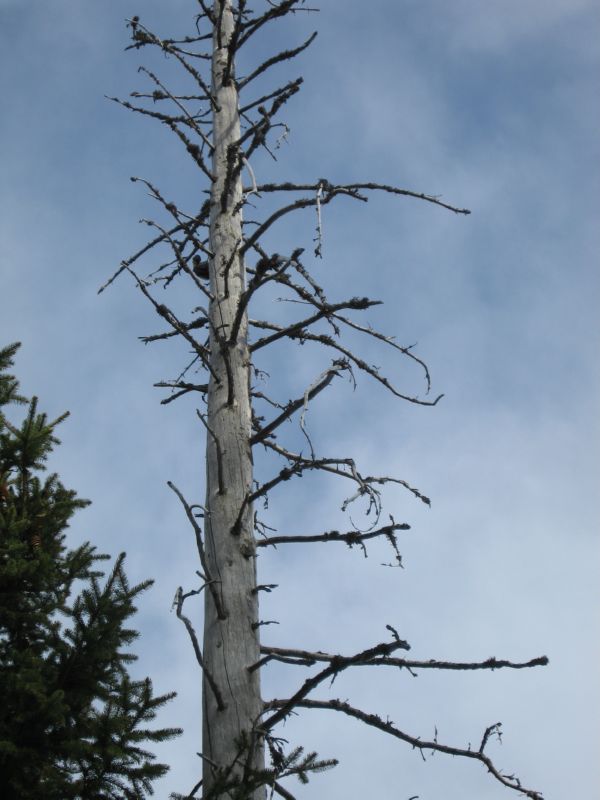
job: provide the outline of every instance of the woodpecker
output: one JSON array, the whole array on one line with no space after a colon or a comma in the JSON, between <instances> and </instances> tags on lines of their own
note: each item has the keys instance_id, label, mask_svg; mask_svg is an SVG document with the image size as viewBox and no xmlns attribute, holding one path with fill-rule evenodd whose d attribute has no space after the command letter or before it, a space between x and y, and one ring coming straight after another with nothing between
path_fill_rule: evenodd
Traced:
<instances>
[{"instance_id":1,"label":"woodpecker","mask_svg":"<svg viewBox=\"0 0 600 800\"><path fill-rule=\"evenodd\" d=\"M256 265L256 270L257 274L262 274L270 269L274 269L280 264L281 256L277 253L276 253L269 257L261 257Z\"/></svg>"},{"instance_id":2,"label":"woodpecker","mask_svg":"<svg viewBox=\"0 0 600 800\"><path fill-rule=\"evenodd\" d=\"M204 280L208 280L209 276L209 266L208 261L202 261L198 255L194 255L192 259L192 268L195 275L200 278Z\"/></svg>"}]
</instances>

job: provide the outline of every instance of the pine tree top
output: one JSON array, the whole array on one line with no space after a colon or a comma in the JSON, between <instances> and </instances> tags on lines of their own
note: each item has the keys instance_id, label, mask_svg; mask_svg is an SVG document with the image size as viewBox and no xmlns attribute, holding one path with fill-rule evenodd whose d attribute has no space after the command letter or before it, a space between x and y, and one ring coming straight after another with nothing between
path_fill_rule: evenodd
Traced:
<instances>
[{"instance_id":1,"label":"pine tree top","mask_svg":"<svg viewBox=\"0 0 600 800\"><path fill-rule=\"evenodd\" d=\"M4 700L0 709L0 795L6 797L86 800L94 798L142 798L152 793L152 782L169 769L144 747L150 742L160 742L178 735L179 729L147 727L174 694L154 696L150 679L136 680L129 673L129 665L137 658L128 648L139 634L130 625L137 597L153 583L149 580L130 587L124 569L125 553L120 553L107 577L99 566L109 558L87 542L71 550L66 543L66 530L74 513L89 504L63 485L56 474L40 476L53 449L60 443L54 432L67 413L50 422L38 409L38 400L21 397L17 379L9 373L19 344L0 349L0 694ZM28 405L20 422L10 421L8 411L14 404Z\"/></svg>"}]
</instances>

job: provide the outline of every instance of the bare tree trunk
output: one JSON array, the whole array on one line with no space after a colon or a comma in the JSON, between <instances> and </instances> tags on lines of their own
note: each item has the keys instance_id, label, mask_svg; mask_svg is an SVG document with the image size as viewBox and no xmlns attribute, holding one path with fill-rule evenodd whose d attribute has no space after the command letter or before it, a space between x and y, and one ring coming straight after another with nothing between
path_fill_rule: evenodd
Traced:
<instances>
[{"instance_id":1,"label":"bare tree trunk","mask_svg":"<svg viewBox=\"0 0 600 800\"><path fill-rule=\"evenodd\" d=\"M258 669L250 673L247 668L259 659L258 612L252 509L247 500L252 487L251 412L249 391L250 359L247 343L247 317L245 313L233 342L229 340L245 283L244 261L238 252L242 237L241 201L242 197L241 176L231 174L231 153L236 152L240 131L237 89L231 75L233 69L228 47L234 28L230 2L223 3L214 3L214 16L221 21L214 32L212 71L213 119L213 181L211 193L210 236L210 284L213 297L210 310L212 370L208 395L207 488L205 528L207 560L221 600L221 609L217 608L211 593L205 592L204 656L207 672L216 678L222 691L225 708L221 709L205 678L203 696L203 786L205 796L216 782L216 768L230 770L229 778L242 775L244 766L256 769L263 766L262 744L256 741L252 733L262 709ZM264 796L264 789L252 796Z\"/></svg>"},{"instance_id":2,"label":"bare tree trunk","mask_svg":"<svg viewBox=\"0 0 600 800\"><path fill-rule=\"evenodd\" d=\"M402 487L428 506L431 500L399 475L366 474L351 456L317 453L304 424L309 403L340 375L368 377L400 399L423 406L435 406L443 395L429 398L431 383L427 365L412 351L389 336L355 320L355 315L380 303L365 296L331 301L301 258L305 249L297 245L287 257L266 250L269 231L284 216L308 207L316 210L315 258L323 255L322 209L341 196L364 202L374 193L417 199L464 216L469 210L443 202L439 197L392 185L361 181L336 185L324 177L303 182L257 182L250 164L255 152L264 147L269 154L275 128L288 129L276 116L302 86L298 77L259 97L253 80L301 54L315 39L314 32L299 46L273 54L240 79L234 76L234 56L270 22L303 11L315 11L301 0L270 0L266 3L197 0L196 33L182 40L159 38L135 17L129 21L133 48L153 47L176 60L198 87L192 96L175 94L150 70L143 70L152 83L152 92L133 93L142 103L114 99L125 107L166 124L184 146L210 186L210 200L193 216L171 202L149 181L140 179L168 216L170 228L145 219L159 234L121 265L102 290L124 271L131 273L140 289L169 328L142 340L148 342L179 336L195 354L194 361L209 374L208 383L192 383L185 377L190 365L176 380L155 384L172 390L164 404L193 392L207 402L207 415L200 415L207 428L207 494L202 531L190 504L171 482L194 529L205 587L204 649L200 648L194 626L182 610L184 601L200 591L176 591L177 616L185 623L203 677L203 778L186 797L196 796L201 784L203 800L264 800L267 785L283 797L292 797L281 781L321 771L337 763L295 746L285 747L274 731L290 714L312 709L329 710L356 719L423 752L434 751L479 762L499 783L533 800L542 800L538 791L526 789L518 778L497 768L485 749L502 730L499 722L486 727L478 749L424 739L346 701L313 693L347 669L363 665L391 667L403 675L424 670L473 670L522 669L549 663L545 656L518 663L492 658L477 662L412 659L396 655L411 648L391 624L386 625L390 637L350 654L259 643L256 548L340 541L366 551L366 541L387 540L397 565L403 565L397 535L411 527L402 521L379 525L384 488ZM299 531L255 538L252 501L267 497L285 482L312 471L348 486L341 512L356 502L366 504L367 528L319 532ZM293 346L310 342L329 363L294 399L281 399L275 387L250 395L251 355L260 363L260 350L285 340ZM359 339L362 335L422 367L426 396L408 394L388 375L361 355ZM259 674L270 661L313 670L285 697L261 701ZM193 282L194 296L209 297L209 312L199 305L189 320L155 297L155 285L165 288L176 278ZM247 316L246 310L266 284L276 285L285 299L294 302L284 323ZM143 278L136 273L138 259L163 244L171 248L173 259ZM298 453L288 448L289 423L295 417L309 447ZM252 445L264 447L270 467L253 481ZM243 234L242 208L250 193L253 201L252 223ZM243 95L244 130L241 135L238 90ZM243 196L241 169L246 168L251 182ZM264 769L264 740L271 758L268 770ZM204 67L212 59L212 78L204 77ZM244 254L248 254L246 286Z\"/></svg>"}]
</instances>

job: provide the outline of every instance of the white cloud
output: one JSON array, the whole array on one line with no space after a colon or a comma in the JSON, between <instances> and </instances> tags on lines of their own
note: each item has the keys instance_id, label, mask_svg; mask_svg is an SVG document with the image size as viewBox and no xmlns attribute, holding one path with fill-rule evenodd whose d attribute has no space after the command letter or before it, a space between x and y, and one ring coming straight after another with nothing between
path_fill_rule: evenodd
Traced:
<instances>
[{"instance_id":1,"label":"white cloud","mask_svg":"<svg viewBox=\"0 0 600 800\"><path fill-rule=\"evenodd\" d=\"M586 16L592 19L597 10L594 0L526 0L493 0L483 3L472 0L458 0L452 3L442 3L437 10L440 20L444 19L452 48L486 52L510 52L512 48L523 45L532 40L540 40L561 30L571 23L580 21Z\"/></svg>"},{"instance_id":2,"label":"white cloud","mask_svg":"<svg viewBox=\"0 0 600 800\"><path fill-rule=\"evenodd\" d=\"M315 54L306 58L307 90L290 108L293 145L280 153L281 171L398 181L474 208L467 220L403 199L326 209L325 260L314 267L335 296L365 292L388 303L368 317L408 345L416 339L445 398L435 409L418 409L390 400L363 378L356 393L343 380L310 408L306 422L321 451L354 455L371 470L398 474L433 497L430 511L403 492L390 492L388 510L414 526L399 539L406 570L379 567L391 555L384 545L371 547L369 560L341 545L291 546L260 556L261 575L282 585L264 604L264 616L282 621L264 631L266 641L354 650L380 640L388 621L413 643L415 656L528 657L548 650L552 665L534 673L443 676L356 673L336 682L331 690L390 716L410 731L426 737L438 723L442 739L477 742L484 726L502 718L507 728L500 763L552 797L594 795L592 709L596 700L594 625L597 509L596 313L597 194L592 181L595 101L588 61L577 58L559 82L533 70L523 93L501 69L485 103L457 66L456 51L467 51L477 71L504 64L517 46L524 61L530 42L555 47L561 26L574 25L585 42L591 2L531 2L372 4L346 1L325 6ZM137 170L176 186L181 180L160 137L126 117L62 101L111 91L105 82L134 84L132 61L120 56L123 10L95 11L102 33L86 23L85 4L62 4L61 16L40 18L32 30L40 47L32 74L50 57L60 60L40 83L21 67L6 106L13 110L1 142L7 159L2 218L3 275L0 320L3 338L25 337L16 372L52 413L71 408L55 466L66 481L95 502L73 527L73 537L89 537L114 553L127 549L132 578L156 577L157 584L141 605L140 670L152 673L162 692L176 687L181 694L167 721L188 726L186 738L160 750L174 766L163 787L189 789L199 773L199 675L182 627L169 611L174 589L195 580L194 548L187 521L164 483L172 478L189 497L202 497L202 437L191 404L163 408L149 384L179 369L178 356L139 345L136 336L154 331L155 317L125 280L98 299L94 290L143 235L134 222L148 210L126 177ZM405 746L327 715L309 713L283 727L282 735L344 760L340 768L291 791L303 798L330 796L435 797L444 784L448 800L465 796L506 797L482 770L437 756L426 764ZM341 527L342 487L302 479L273 494L271 511L285 533ZM323 367L305 346L270 368L284 401L302 391ZM314 216L305 215L274 233L278 248L313 236ZM366 347L368 358L388 369L401 386L420 391L420 375ZM265 695L285 691L303 678L301 668L265 671ZM78 73L73 43L93 48L93 69ZM42 107L46 115L38 124L24 124ZM560 57L572 54L574 45L565 42ZM190 8L181 2L181 28ZM318 113L306 126L306 108ZM165 11L155 2L147 14ZM300 24L317 24L310 14Z\"/></svg>"}]
</instances>

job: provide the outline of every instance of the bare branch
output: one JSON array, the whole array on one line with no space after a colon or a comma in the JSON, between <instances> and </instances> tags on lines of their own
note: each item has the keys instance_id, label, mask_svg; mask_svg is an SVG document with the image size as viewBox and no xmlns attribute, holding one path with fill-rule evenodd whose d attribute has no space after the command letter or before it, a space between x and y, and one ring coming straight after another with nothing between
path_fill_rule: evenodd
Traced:
<instances>
[{"instance_id":1,"label":"bare branch","mask_svg":"<svg viewBox=\"0 0 600 800\"><path fill-rule=\"evenodd\" d=\"M203 11L203 15L210 21L212 25L215 25L216 21L211 9L206 5L205 0L198 0L198 2L201 7ZM198 19L200 16L198 14Z\"/></svg>"},{"instance_id":2,"label":"bare branch","mask_svg":"<svg viewBox=\"0 0 600 800\"><path fill-rule=\"evenodd\" d=\"M170 331L159 334L138 337L145 344L146 344L156 341L164 340L179 335L179 331L175 330ZM208 323L208 319L205 317L201 317L188 323L182 323L182 327L189 331L205 327Z\"/></svg>"},{"instance_id":3,"label":"bare branch","mask_svg":"<svg viewBox=\"0 0 600 800\"><path fill-rule=\"evenodd\" d=\"M122 261L119 267L116 271L98 290L98 294L102 293L109 286L125 271L131 266L142 256L158 244L164 242L166 236L160 235L149 242L132 256L129 259ZM182 230L185 226L184 224L180 224L171 229L168 233L172 235Z\"/></svg>"},{"instance_id":4,"label":"bare branch","mask_svg":"<svg viewBox=\"0 0 600 800\"><path fill-rule=\"evenodd\" d=\"M178 497L184 508L187 516L195 532L196 544L199 557L202 568L206 577L206 582L217 611L218 618L223 620L227 618L227 614L223 607L219 591L217 590L214 579L212 578L205 552L202 536L202 532L197 522L192 509L176 486L171 481L167 481L167 484Z\"/></svg>"},{"instance_id":5,"label":"bare branch","mask_svg":"<svg viewBox=\"0 0 600 800\"><path fill-rule=\"evenodd\" d=\"M208 200L202 206L196 217L187 222L179 224L156 237L127 259L121 262L120 266L116 271L98 290L98 294L102 293L109 286L125 271L140 259L140 258L159 244L169 241L172 236L181 231L187 229L192 225L198 226L204 224L211 208Z\"/></svg>"},{"instance_id":6,"label":"bare branch","mask_svg":"<svg viewBox=\"0 0 600 800\"><path fill-rule=\"evenodd\" d=\"M406 523L395 523L381 527L377 530L366 532L361 532L354 530L343 533L334 530L315 535L279 536L273 536L257 540L256 545L258 547L275 546L279 544L298 543L330 542L334 541L343 542L350 546L356 545L368 540L382 536L388 536L398 530L410 530L410 525Z\"/></svg>"},{"instance_id":7,"label":"bare branch","mask_svg":"<svg viewBox=\"0 0 600 800\"><path fill-rule=\"evenodd\" d=\"M421 366L425 374L425 378L427 386L427 393L429 393L431 386L431 380L428 368L424 361L416 356L411 352L415 345L405 346L401 346L394 341L394 337L385 335L368 326L362 326L342 315L334 313L333 317L351 328L381 341L400 352Z\"/></svg>"},{"instance_id":8,"label":"bare branch","mask_svg":"<svg viewBox=\"0 0 600 800\"><path fill-rule=\"evenodd\" d=\"M264 439L262 444L287 459L292 465L281 470L278 475L260 486L255 492L247 497L247 502L252 502L262 496L266 496L271 489L295 475L301 476L304 471L321 470L351 480L357 484L358 488L355 494L347 498L342 505L342 510L346 510L349 505L360 497L367 497L369 501L367 516L374 508L376 518L373 527L378 521L381 511L380 493L374 488L373 484L383 485L389 482L400 484L428 506L432 505L430 499L402 479L370 476L364 477L356 468L355 461L351 458L324 458L314 459L305 457L287 450L270 439Z\"/></svg>"},{"instance_id":9,"label":"bare branch","mask_svg":"<svg viewBox=\"0 0 600 800\"><path fill-rule=\"evenodd\" d=\"M153 304L157 313L165 319L171 326L175 330L182 335L184 339L189 342L207 370L217 379L213 369L210 364L209 350L194 339L186 329L184 324L179 321L175 316L172 311L163 304L158 303L152 296L148 290L144 281L140 279L130 267L125 267L135 279L139 288L147 299Z\"/></svg>"},{"instance_id":10,"label":"bare branch","mask_svg":"<svg viewBox=\"0 0 600 800\"><path fill-rule=\"evenodd\" d=\"M294 707L330 710L338 711L361 721L407 743L421 752L429 750L471 759L481 762L494 777L502 784L508 788L518 791L532 800L543 800L542 795L537 791L525 788L516 777L503 775L489 757L482 752L445 745L435 741L428 741L410 735L400 730L391 721L385 721L377 715L365 712L351 706L346 702L338 699L326 700L297 699L294 703ZM274 699L265 704L266 710L288 708L291 700L284 700ZM270 719L278 718L279 710L266 721L265 726L270 728Z\"/></svg>"},{"instance_id":11,"label":"bare branch","mask_svg":"<svg viewBox=\"0 0 600 800\"><path fill-rule=\"evenodd\" d=\"M328 666L313 676L306 679L300 689L263 722L261 726L264 730L269 730L276 724L281 721L315 688L329 678L334 678L342 671L358 663L367 663L377 657L386 656L399 649L410 650L410 645L406 642L399 639L386 643L381 643L349 657L335 656L330 660Z\"/></svg>"},{"instance_id":12,"label":"bare branch","mask_svg":"<svg viewBox=\"0 0 600 800\"><path fill-rule=\"evenodd\" d=\"M390 185L370 182L334 185L326 179L322 178L317 183L307 184L296 184L289 182L267 184L259 186L259 191L264 192L289 191L309 191L316 192L321 185L330 192L347 194L362 200L367 200L358 194L361 190L374 191L381 191L422 200L444 208L458 214L468 215L472 212L468 209L457 207L453 205L444 203L438 196L401 188ZM312 204L316 205L316 198Z\"/></svg>"},{"instance_id":13,"label":"bare branch","mask_svg":"<svg viewBox=\"0 0 600 800\"><path fill-rule=\"evenodd\" d=\"M302 198L294 202L282 207L274 212L262 223L258 227L252 235L247 240L242 251L244 252L253 247L273 224L284 216L294 211L316 205L317 201L317 197L309 197L307 198ZM351 193L342 189L335 188L318 201L323 205L327 204L335 197L341 194L347 195ZM264 184L258 186L258 192L269 191L272 184Z\"/></svg>"},{"instance_id":14,"label":"bare branch","mask_svg":"<svg viewBox=\"0 0 600 800\"><path fill-rule=\"evenodd\" d=\"M237 8L237 14L235 8L232 4L232 11L235 17L235 21L234 28L227 46L227 62L223 73L222 82L224 86L230 85L233 72L235 55L237 50L237 44L243 24L243 20L245 12L246 0L239 0Z\"/></svg>"},{"instance_id":15,"label":"bare branch","mask_svg":"<svg viewBox=\"0 0 600 800\"><path fill-rule=\"evenodd\" d=\"M213 152L213 146L210 140L203 131L200 126L197 118L189 114L186 108L177 96L173 95L164 85L153 72L144 67L140 67L140 70L149 76L161 90L167 98L171 100L181 111L186 122L199 136L202 140L203 144L208 148L210 154Z\"/></svg>"},{"instance_id":16,"label":"bare branch","mask_svg":"<svg viewBox=\"0 0 600 800\"><path fill-rule=\"evenodd\" d=\"M280 88L263 96L240 108L240 115L242 116L246 115L248 111L266 102L271 99L276 98L280 95L287 94L292 87L296 86L296 92L304 80L301 76Z\"/></svg>"},{"instance_id":17,"label":"bare branch","mask_svg":"<svg viewBox=\"0 0 600 800\"><path fill-rule=\"evenodd\" d=\"M207 250L194 236L194 232L190 232L190 226L186 225L187 231L185 239L181 242L174 239L162 226L151 220L141 220L146 224L159 230L164 236L163 240L169 244L175 256L177 267L171 275L166 279L165 286L180 272L187 274L198 289L211 301L212 295L200 278L195 268L190 268L187 262L188 257L184 256L184 251L188 243L192 242L196 250L198 249ZM179 213L174 207L168 208L170 213L177 217ZM154 283L159 280L155 278L152 282ZM207 321L210 323L208 316L206 315ZM192 262L194 263L195 256Z\"/></svg>"},{"instance_id":18,"label":"bare branch","mask_svg":"<svg viewBox=\"0 0 600 800\"><path fill-rule=\"evenodd\" d=\"M384 477L367 476L362 479L367 484L376 484L383 485L387 483L395 483L402 486L428 506L431 506L431 502L430 498L424 495L417 489L401 479L386 476ZM345 503L347 504L355 498L351 498Z\"/></svg>"},{"instance_id":19,"label":"bare branch","mask_svg":"<svg viewBox=\"0 0 600 800\"><path fill-rule=\"evenodd\" d=\"M238 49L240 49L248 40L252 36L269 21L297 11L316 11L319 9L311 8L298 8L304 0L284 0L278 3L271 2L268 10L254 20L250 21L243 26L244 30L244 34L239 38Z\"/></svg>"},{"instance_id":20,"label":"bare branch","mask_svg":"<svg viewBox=\"0 0 600 800\"><path fill-rule=\"evenodd\" d=\"M229 340L230 345L236 342L241 323L251 298L256 291L270 281L274 280L284 272L292 263L296 261L303 251L303 248L297 248L289 257L281 256L275 254L263 267L259 269L258 264L254 275L247 288L241 296L237 306L235 318L232 324ZM242 248L239 251L241 256Z\"/></svg>"},{"instance_id":21,"label":"bare branch","mask_svg":"<svg viewBox=\"0 0 600 800\"><path fill-rule=\"evenodd\" d=\"M219 441L213 430L211 428L206 420L204 415L197 409L196 412L198 417L210 435L215 445L217 458L217 472L218 494L223 495L225 492L223 474L223 455Z\"/></svg>"},{"instance_id":22,"label":"bare branch","mask_svg":"<svg viewBox=\"0 0 600 800\"><path fill-rule=\"evenodd\" d=\"M290 338L298 340L299 342L312 341L320 343L341 353L353 363L362 371L368 374L384 386L397 397L411 403L426 406L435 406L444 395L440 394L432 401L423 400L413 396L407 395L397 390L385 376L381 375L376 367L368 364L362 359L327 335L311 333L305 330L295 331L286 334L282 333L285 329L278 325L256 320L249 320L250 324L255 327L275 331L282 335L286 335ZM270 336L258 340L251 344L250 351L254 352L272 341Z\"/></svg>"},{"instance_id":23,"label":"bare branch","mask_svg":"<svg viewBox=\"0 0 600 800\"><path fill-rule=\"evenodd\" d=\"M315 296L320 300L323 305L327 305L327 301L323 290L298 260L293 266L296 272L306 281L313 291ZM378 304L378 301L370 301L374 304Z\"/></svg>"},{"instance_id":24,"label":"bare branch","mask_svg":"<svg viewBox=\"0 0 600 800\"><path fill-rule=\"evenodd\" d=\"M173 40L162 40L144 26L138 21L136 27L133 32L133 38L136 43L131 47L137 47L148 44L157 46L163 51L173 56L192 77L200 87L211 104L215 108L216 104L210 88L198 71L187 62L182 53L173 43Z\"/></svg>"},{"instance_id":25,"label":"bare branch","mask_svg":"<svg viewBox=\"0 0 600 800\"><path fill-rule=\"evenodd\" d=\"M418 660L384 656L362 661L357 660L351 666L389 666L408 669L409 671L426 669L448 671L474 671L504 669L512 669L517 670L545 666L550 662L546 656L537 657L524 662L514 662L493 657L479 662L457 662L432 659L424 660ZM341 656L320 651L311 652L302 649L274 647L261 645L261 652L268 657L261 662L272 660L279 660L300 665L311 666L318 662L332 663Z\"/></svg>"},{"instance_id":26,"label":"bare branch","mask_svg":"<svg viewBox=\"0 0 600 800\"><path fill-rule=\"evenodd\" d=\"M162 381L153 384L154 387L159 388L164 388L179 389L179 391L172 393L169 397L161 399L160 403L166 405L172 402L182 396L192 391L196 391L206 395L208 388L208 384L195 384L178 381Z\"/></svg>"},{"instance_id":27,"label":"bare branch","mask_svg":"<svg viewBox=\"0 0 600 800\"><path fill-rule=\"evenodd\" d=\"M334 364L324 372L319 377L304 394L302 398L299 398L286 404L282 413L269 423L261 428L250 440L251 446L260 443L285 421L291 417L296 411L303 407L306 408L307 403L315 397L329 385L335 376L339 375L341 371L348 368L348 364L340 360L332 363Z\"/></svg>"},{"instance_id":28,"label":"bare branch","mask_svg":"<svg viewBox=\"0 0 600 800\"><path fill-rule=\"evenodd\" d=\"M211 180L213 180L212 174L204 160L201 148L190 140L178 127L178 123L182 123L186 125L199 135L205 145L208 140L195 120L188 113L182 117L177 117L141 107L115 97L108 97L111 101L115 102L125 108L139 114L157 119L169 127L185 145L187 150L196 162L205 175Z\"/></svg>"},{"instance_id":29,"label":"bare branch","mask_svg":"<svg viewBox=\"0 0 600 800\"><path fill-rule=\"evenodd\" d=\"M275 329L276 332L255 342L251 346L252 352L285 337L297 339L302 336L307 327L324 318L335 316L335 311L343 309L362 310L379 304L382 302L368 299L370 298L353 298L349 300L334 304L326 304L322 306L316 300L311 303L319 308L318 312L302 320L295 322L284 328L264 322L264 327L271 329ZM250 323L256 327L263 327L259 322L250 319Z\"/></svg>"},{"instance_id":30,"label":"bare branch","mask_svg":"<svg viewBox=\"0 0 600 800\"><path fill-rule=\"evenodd\" d=\"M479 749L478 753L483 753L484 749L490 737L495 734L501 742L501 722L498 722L487 727L483 735L481 743Z\"/></svg>"},{"instance_id":31,"label":"bare branch","mask_svg":"<svg viewBox=\"0 0 600 800\"><path fill-rule=\"evenodd\" d=\"M204 661L196 633L191 622L188 617L183 614L182 609L184 600L190 593L184 595L181 587L179 586L176 597L176 615L184 624L188 632L195 653L196 659L214 695L217 707L221 711L225 710L226 706L221 693L213 676L205 665Z\"/></svg>"},{"instance_id":32,"label":"bare branch","mask_svg":"<svg viewBox=\"0 0 600 800\"><path fill-rule=\"evenodd\" d=\"M258 147L262 146L275 158L267 146L266 139L269 132L275 126L284 125L280 123L272 123L272 119L283 105L299 90L298 82L292 82L287 88L277 93L268 111L263 106L259 106L258 110L261 115L261 119L251 124L248 129L237 141L230 144L228 152L227 165L227 173L220 202L224 211L230 187L239 177L244 163L249 161L251 155ZM247 139L252 139L244 152L242 145ZM254 192L257 193L257 187L253 186Z\"/></svg>"},{"instance_id":33,"label":"bare branch","mask_svg":"<svg viewBox=\"0 0 600 800\"><path fill-rule=\"evenodd\" d=\"M323 189L322 185L320 183L316 194L317 227L317 230L315 239L316 245L314 252L315 257L322 258L322 248L323 236L322 227L321 200Z\"/></svg>"},{"instance_id":34,"label":"bare branch","mask_svg":"<svg viewBox=\"0 0 600 800\"><path fill-rule=\"evenodd\" d=\"M255 78L264 72L272 66L283 61L292 59L309 47L317 36L317 32L313 32L305 42L296 48L289 50L285 50L270 58L264 62L246 77L238 82L238 87L240 91L250 83Z\"/></svg>"}]
</instances>

